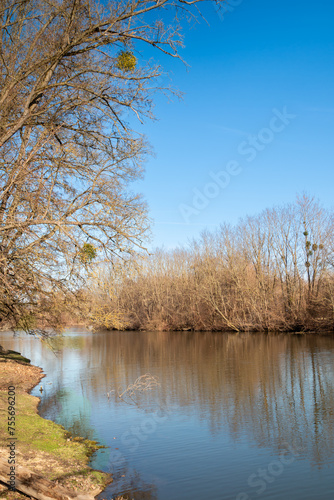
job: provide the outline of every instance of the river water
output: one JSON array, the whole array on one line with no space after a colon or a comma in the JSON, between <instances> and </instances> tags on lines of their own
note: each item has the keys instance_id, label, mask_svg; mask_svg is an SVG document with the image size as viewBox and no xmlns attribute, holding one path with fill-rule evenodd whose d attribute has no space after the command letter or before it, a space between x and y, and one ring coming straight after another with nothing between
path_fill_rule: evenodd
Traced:
<instances>
[{"instance_id":1,"label":"river water","mask_svg":"<svg viewBox=\"0 0 334 500\"><path fill-rule=\"evenodd\" d=\"M98 498L110 500L121 494L127 499L190 500L276 500L334 500L334 336L197 333L187 332L116 332L88 333L73 329L60 338L52 341L53 351L34 339L23 334L15 338L9 333L0 333L0 345L19 351L37 365L42 367L47 375L42 381L43 393L36 387L32 393L41 397L40 415L63 425L74 434L95 440L108 447L97 452L91 460L92 467L113 473L114 481ZM131 390L131 385L145 374L151 374L153 385Z\"/></svg>"}]
</instances>

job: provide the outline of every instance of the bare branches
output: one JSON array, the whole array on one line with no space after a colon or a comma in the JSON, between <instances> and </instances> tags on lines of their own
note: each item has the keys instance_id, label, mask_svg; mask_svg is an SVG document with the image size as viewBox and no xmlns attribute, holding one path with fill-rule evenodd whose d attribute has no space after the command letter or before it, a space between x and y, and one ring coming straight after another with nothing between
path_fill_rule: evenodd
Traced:
<instances>
[{"instance_id":1,"label":"bare branches","mask_svg":"<svg viewBox=\"0 0 334 500\"><path fill-rule=\"evenodd\" d=\"M144 330L199 330L260 331L313 330L332 331L334 322L334 212L322 208L313 198L306 197L294 204L266 210L258 216L247 217L234 227L223 225L214 233L206 232L187 249L168 252L160 251L142 261L137 271L130 274L125 267L123 274L118 272L118 279L110 269L96 281L92 280L90 299L95 326L103 328L117 328L113 323L104 320L117 312L124 328Z\"/></svg>"},{"instance_id":2,"label":"bare branches","mask_svg":"<svg viewBox=\"0 0 334 500\"><path fill-rule=\"evenodd\" d=\"M121 392L118 390L118 398L127 403L128 404L133 404L138 406L138 402L137 398L144 393L152 390L160 386L160 384L157 377L148 373L143 375L142 375L135 380L133 384L129 384L127 388ZM110 394L108 391L107 395L109 399Z\"/></svg>"},{"instance_id":3,"label":"bare branches","mask_svg":"<svg viewBox=\"0 0 334 500\"><path fill-rule=\"evenodd\" d=\"M162 69L140 59L140 48L148 45L174 57L180 57L178 51L183 44L178 18L167 26L159 19L153 20L152 13L163 9L168 13L182 9L183 13L194 15L190 6L198 3L175 0L152 0L111 1L107 4L88 0L3 0L0 7L0 242L1 247L0 270L0 316L12 319L14 325L23 314L41 311L49 315L50 304L69 302L86 279L88 272L87 262L82 260L83 245L92 245L97 263L143 251L149 227L147 208L140 196L129 194L129 184L142 176L144 162L150 150L144 138L134 132L126 121L129 113L140 121L153 118L152 103L154 92L164 90L158 82ZM122 51L132 54L132 65L119 64Z\"/></svg>"}]
</instances>

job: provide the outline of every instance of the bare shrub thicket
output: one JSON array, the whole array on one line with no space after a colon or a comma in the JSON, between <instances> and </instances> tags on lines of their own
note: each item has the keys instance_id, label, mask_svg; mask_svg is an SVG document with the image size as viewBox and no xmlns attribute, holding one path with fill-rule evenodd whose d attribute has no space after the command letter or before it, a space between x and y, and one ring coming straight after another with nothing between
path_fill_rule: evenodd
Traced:
<instances>
[{"instance_id":1,"label":"bare shrub thicket","mask_svg":"<svg viewBox=\"0 0 334 500\"><path fill-rule=\"evenodd\" d=\"M179 249L169 252L158 250L130 272L123 269L123 277L117 270L100 272L100 285L95 288L90 305L90 315L96 317L95 326L99 327L156 330L229 330L236 331L255 330L259 331L312 329L317 330L332 330L334 325L334 240L333 235L334 221L332 212L322 208L313 199L303 196L294 204L266 210L259 215L243 219L235 227L223 225L215 232L204 232L199 240L194 242L186 249ZM104 304L105 312L122 323L109 324L96 316L97 303Z\"/></svg>"}]
</instances>

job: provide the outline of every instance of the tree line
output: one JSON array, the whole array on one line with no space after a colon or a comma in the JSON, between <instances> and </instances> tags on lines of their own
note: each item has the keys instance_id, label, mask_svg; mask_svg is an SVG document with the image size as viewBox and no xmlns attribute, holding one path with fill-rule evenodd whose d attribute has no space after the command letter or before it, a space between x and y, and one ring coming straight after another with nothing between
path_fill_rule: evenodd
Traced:
<instances>
[{"instance_id":1,"label":"tree line","mask_svg":"<svg viewBox=\"0 0 334 500\"><path fill-rule=\"evenodd\" d=\"M180 50L183 45L182 24L201 17L200 8L205 0L142 0L98 2L94 0L3 0L0 4L0 326L36 333L40 326L58 330L69 321L86 320L97 328L225 330L314 329L331 329L333 324L333 216L313 200L303 196L294 205L268 210L257 217L248 217L235 227L224 225L214 233L206 232L188 247L169 252L158 250L148 257L146 250L150 222L145 201L130 189L133 181L141 177L150 147L146 139L134 129L132 116L141 121L151 118L155 91L176 92L163 84L163 69L151 59L145 60L142 49L180 59ZM211 0L221 8L225 0Z\"/></svg>"},{"instance_id":2,"label":"tree line","mask_svg":"<svg viewBox=\"0 0 334 500\"><path fill-rule=\"evenodd\" d=\"M140 195L131 192L130 183L142 176L144 162L150 150L147 140L129 124L153 118L152 108L155 92L176 92L164 86L163 69L154 60L154 52L180 59L179 51L183 44L181 25L200 14L201 0L108 0L1 0L0 5L0 325L34 331L34 324L42 323L54 328L59 328L61 312L65 309L73 309L77 291L87 280L87 266L93 261L111 261L118 256L125 258L145 249L149 227L146 204ZM150 58L142 56L144 47L149 47ZM218 4L225 0L209 0Z\"/></svg>"},{"instance_id":3,"label":"tree line","mask_svg":"<svg viewBox=\"0 0 334 500\"><path fill-rule=\"evenodd\" d=\"M251 331L329 331L334 329L334 216L332 211L321 207L313 198L303 195L292 204L265 210L257 216L250 216L243 219L235 226L224 224L214 232L205 231L198 240L194 241L186 248L179 248L171 251L159 250L147 258L133 262L95 270L91 277L89 292L86 296L90 321L98 328L158 330Z\"/></svg>"}]
</instances>

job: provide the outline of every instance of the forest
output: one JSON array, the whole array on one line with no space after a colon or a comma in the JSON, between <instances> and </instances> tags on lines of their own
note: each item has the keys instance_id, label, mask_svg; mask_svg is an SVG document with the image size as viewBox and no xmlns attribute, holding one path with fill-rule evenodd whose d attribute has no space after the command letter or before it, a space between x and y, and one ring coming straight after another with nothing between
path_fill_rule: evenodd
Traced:
<instances>
[{"instance_id":1,"label":"forest","mask_svg":"<svg viewBox=\"0 0 334 500\"><path fill-rule=\"evenodd\" d=\"M235 226L223 224L214 232L204 231L198 240L194 240L185 248L180 248L170 251L159 249L151 255L129 262L119 262L113 266L95 268L91 274L89 286L83 294L91 323L95 328L143 330L256 331L332 331L334 324L334 287L333 258L334 242L333 233L334 223L333 212L325 209L311 197L304 194L298 197L295 203L268 209L256 216L249 216L239 221Z\"/></svg>"},{"instance_id":2,"label":"forest","mask_svg":"<svg viewBox=\"0 0 334 500\"><path fill-rule=\"evenodd\" d=\"M154 93L180 94L163 79L164 71L157 61L144 59L137 47L178 59L183 43L180 20L191 26L201 19L198 1L140 1L100 4L90 0L52 3L41 0L32 2L8 0L0 11L2 64L0 69L0 325L2 329L24 330L30 333L59 331L76 322L98 329L257 331L282 330L333 330L333 214L307 195L301 195L294 204L268 209L259 215L246 217L234 226L223 224L228 218L221 214L222 227L213 232L204 231L201 236L182 248L152 250L149 245L150 219L146 200L130 189L132 182L142 178L145 163L152 150L146 137L136 130L136 124L153 118ZM172 25L149 17L154 10L171 14Z\"/></svg>"}]
</instances>

